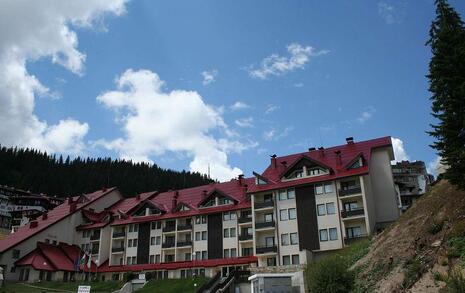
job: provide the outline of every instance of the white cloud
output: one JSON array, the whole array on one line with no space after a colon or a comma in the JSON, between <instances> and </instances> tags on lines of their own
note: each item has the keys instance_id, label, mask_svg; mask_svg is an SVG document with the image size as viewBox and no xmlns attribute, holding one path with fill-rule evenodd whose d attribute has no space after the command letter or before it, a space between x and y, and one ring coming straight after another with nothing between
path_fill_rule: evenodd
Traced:
<instances>
[{"instance_id":1,"label":"white cloud","mask_svg":"<svg viewBox=\"0 0 465 293\"><path fill-rule=\"evenodd\" d=\"M387 1L382 1L378 3L378 13L384 21L388 24L396 24L401 23L405 13L405 3L401 2L396 6L391 1L385 2Z\"/></svg>"},{"instance_id":2,"label":"white cloud","mask_svg":"<svg viewBox=\"0 0 465 293\"><path fill-rule=\"evenodd\" d=\"M279 109L279 106L273 105L274 104L271 104L267 105L267 106L265 110L265 114L269 114Z\"/></svg>"},{"instance_id":3,"label":"white cloud","mask_svg":"<svg viewBox=\"0 0 465 293\"><path fill-rule=\"evenodd\" d=\"M376 110L374 107L370 106L368 106L360 115L357 119L357 120L359 123L363 123L372 118L373 114L377 111Z\"/></svg>"},{"instance_id":4,"label":"white cloud","mask_svg":"<svg viewBox=\"0 0 465 293\"><path fill-rule=\"evenodd\" d=\"M206 104L198 93L193 91L175 90L166 93L163 88L164 83L157 74L148 70L134 71L130 69L123 73L117 80L117 90L104 93L96 98L99 102L123 116L120 122L124 136L110 141L99 140L96 144L117 151L121 157L133 159L139 161L150 161L149 157L163 154L167 152L184 153L193 158L190 164L190 170L206 173L209 165L213 179L228 180L242 173L239 168L229 166L227 154L231 152L240 152L247 148L256 146L256 144L245 144L223 138L217 139L210 133L216 130L226 130L227 126L224 122L219 112L213 107Z\"/></svg>"},{"instance_id":5,"label":"white cloud","mask_svg":"<svg viewBox=\"0 0 465 293\"><path fill-rule=\"evenodd\" d=\"M241 110L250 108L250 105L249 105L245 103L240 101L236 101L233 105L230 106L230 109L234 111L239 110Z\"/></svg>"},{"instance_id":6,"label":"white cloud","mask_svg":"<svg viewBox=\"0 0 465 293\"><path fill-rule=\"evenodd\" d=\"M273 128L263 132L263 136L265 140L272 141L276 141L289 135L289 133L295 128L291 126L287 126L289 127L285 127L282 131L278 131L277 129Z\"/></svg>"},{"instance_id":7,"label":"white cloud","mask_svg":"<svg viewBox=\"0 0 465 293\"><path fill-rule=\"evenodd\" d=\"M236 119L235 122L236 125L240 127L253 127L253 117L248 117L246 118Z\"/></svg>"},{"instance_id":8,"label":"white cloud","mask_svg":"<svg viewBox=\"0 0 465 293\"><path fill-rule=\"evenodd\" d=\"M203 78L203 85L205 86L210 84L216 81L216 78L218 74L218 71L216 70L211 70L207 71L203 71L201 74Z\"/></svg>"},{"instance_id":9,"label":"white cloud","mask_svg":"<svg viewBox=\"0 0 465 293\"><path fill-rule=\"evenodd\" d=\"M402 140L398 138L392 137L392 144L394 152L395 160L397 162L403 161L406 160L410 160L410 158L406 151L405 152L404 144Z\"/></svg>"},{"instance_id":10,"label":"white cloud","mask_svg":"<svg viewBox=\"0 0 465 293\"><path fill-rule=\"evenodd\" d=\"M46 58L74 73L79 75L83 74L86 55L78 50L78 38L72 28L90 28L100 21L105 14L121 15L125 8L125 0L109 1L104 0L74 1L32 1L14 0L14 1L0 1L0 137L2 145L10 145L27 146L46 150L50 152L82 152L84 145L82 140L90 127L85 123L68 118L53 125L41 120L34 114L35 101L36 95L48 95L56 99L56 94L41 83L38 78L30 74L27 70L27 63Z\"/></svg>"},{"instance_id":11,"label":"white cloud","mask_svg":"<svg viewBox=\"0 0 465 293\"><path fill-rule=\"evenodd\" d=\"M314 57L326 54L330 51L327 50L317 51L311 46L303 46L297 43L292 43L287 46L287 50L290 56L281 56L277 54L273 54L263 59L258 68L255 66L249 66L248 71L250 77L261 79L266 79L272 75L277 76L282 75L295 70L304 68L306 63L310 60L310 57Z\"/></svg>"},{"instance_id":12,"label":"white cloud","mask_svg":"<svg viewBox=\"0 0 465 293\"><path fill-rule=\"evenodd\" d=\"M301 82L297 83L295 83L294 82L293 87L300 88L304 86L305 85Z\"/></svg>"}]
</instances>

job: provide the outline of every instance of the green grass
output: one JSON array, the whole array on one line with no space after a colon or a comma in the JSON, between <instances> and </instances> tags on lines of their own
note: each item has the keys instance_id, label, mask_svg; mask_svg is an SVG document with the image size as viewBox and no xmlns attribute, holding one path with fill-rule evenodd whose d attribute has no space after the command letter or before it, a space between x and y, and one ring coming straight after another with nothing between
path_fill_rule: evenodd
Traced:
<instances>
[{"instance_id":1,"label":"green grass","mask_svg":"<svg viewBox=\"0 0 465 293\"><path fill-rule=\"evenodd\" d=\"M52 282L30 283L26 284L22 283L7 283L5 287L0 289L0 293L27 293L56 292L77 292L78 285L91 285L91 293L97 292L102 293L112 292L119 289L123 284L122 282L110 281L105 282L90 282L92 283L84 282ZM53 290L46 290L51 289Z\"/></svg>"},{"instance_id":2,"label":"green grass","mask_svg":"<svg viewBox=\"0 0 465 293\"><path fill-rule=\"evenodd\" d=\"M209 280L206 278L194 278L196 279L189 278L184 279L173 279L153 280L149 281L142 289L140 289L134 292L139 293L168 293L189 292L193 292ZM196 283L198 287L194 287L194 283Z\"/></svg>"}]
</instances>

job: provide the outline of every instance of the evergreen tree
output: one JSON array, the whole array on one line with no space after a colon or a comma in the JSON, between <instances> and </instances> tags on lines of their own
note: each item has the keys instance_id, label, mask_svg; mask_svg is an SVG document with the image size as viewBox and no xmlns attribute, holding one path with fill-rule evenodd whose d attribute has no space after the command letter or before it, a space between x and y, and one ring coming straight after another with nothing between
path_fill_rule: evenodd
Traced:
<instances>
[{"instance_id":1,"label":"evergreen tree","mask_svg":"<svg viewBox=\"0 0 465 293\"><path fill-rule=\"evenodd\" d=\"M465 190L465 31L464 24L459 15L445 0L436 0L436 18L432 23L430 31L430 39L427 44L431 46L432 56L429 66L429 77L432 106L432 114L438 121L428 133L436 139L432 146L437 151L443 162L448 168L444 176L453 184Z\"/></svg>"}]
</instances>

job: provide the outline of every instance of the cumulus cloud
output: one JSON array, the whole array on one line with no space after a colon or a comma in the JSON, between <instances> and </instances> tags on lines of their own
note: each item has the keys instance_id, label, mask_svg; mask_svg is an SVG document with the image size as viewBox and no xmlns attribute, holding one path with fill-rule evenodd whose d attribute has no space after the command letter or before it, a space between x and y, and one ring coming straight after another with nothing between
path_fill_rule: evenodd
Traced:
<instances>
[{"instance_id":1,"label":"cumulus cloud","mask_svg":"<svg viewBox=\"0 0 465 293\"><path fill-rule=\"evenodd\" d=\"M246 117L248 118L243 118L237 119L235 120L235 124L240 127L253 127L253 117Z\"/></svg>"},{"instance_id":2,"label":"cumulus cloud","mask_svg":"<svg viewBox=\"0 0 465 293\"><path fill-rule=\"evenodd\" d=\"M245 103L240 101L236 101L233 105L230 106L230 109L234 111L239 110L247 109L251 107L249 105Z\"/></svg>"},{"instance_id":3,"label":"cumulus cloud","mask_svg":"<svg viewBox=\"0 0 465 293\"><path fill-rule=\"evenodd\" d=\"M208 71L203 71L201 74L203 78L203 82L202 82L204 86L208 85L216 81L216 78L218 74L218 71L216 70L210 70Z\"/></svg>"},{"instance_id":4,"label":"cumulus cloud","mask_svg":"<svg viewBox=\"0 0 465 293\"><path fill-rule=\"evenodd\" d=\"M373 114L377 111L376 110L374 107L370 106L363 111L357 119L357 120L359 123L363 123L372 118Z\"/></svg>"},{"instance_id":5,"label":"cumulus cloud","mask_svg":"<svg viewBox=\"0 0 465 293\"><path fill-rule=\"evenodd\" d=\"M48 95L54 98L56 94L40 82L38 78L30 74L27 70L27 63L42 58L50 58L51 62L61 66L78 75L83 75L86 55L78 50L78 38L72 27L90 28L106 14L121 15L125 11L125 0L54 1L42 1L6 0L0 2L0 140L3 145L13 145L26 146L43 149L52 152L82 152L84 145L82 139L87 133L89 126L71 118L63 119L54 125L50 125L45 121L41 120L34 114L35 98L39 95Z\"/></svg>"},{"instance_id":6,"label":"cumulus cloud","mask_svg":"<svg viewBox=\"0 0 465 293\"><path fill-rule=\"evenodd\" d=\"M211 106L206 104L198 93L193 91L175 90L168 92L163 89L164 83L157 74L148 70L140 70L136 71L129 69L120 76L116 82L117 90L106 92L98 96L97 100L105 106L122 116L118 121L125 136L109 141L101 140L95 143L118 152L122 158L129 158L139 161L151 161L149 157L160 155L166 152L182 152L193 158L190 164L190 170L206 173L210 166L212 179L228 180L242 173L239 168L230 166L228 162L228 152L240 152L255 145L251 145L222 138L215 138L212 134L213 130L224 131L227 127L218 110Z\"/></svg>"},{"instance_id":7,"label":"cumulus cloud","mask_svg":"<svg viewBox=\"0 0 465 293\"><path fill-rule=\"evenodd\" d=\"M297 43L290 43L287 47L288 56L281 56L277 54L273 54L263 59L259 66L249 66L248 71L250 77L264 80L273 75L276 76L282 75L295 70L304 68L306 63L308 63L311 57L315 57L326 54L330 51L326 50L316 51L312 46L303 46Z\"/></svg>"},{"instance_id":8,"label":"cumulus cloud","mask_svg":"<svg viewBox=\"0 0 465 293\"><path fill-rule=\"evenodd\" d=\"M405 13L405 3L401 2L397 5L395 5L390 1L388 2L382 1L378 3L378 13L384 21L388 24L394 24L401 23L404 15Z\"/></svg>"},{"instance_id":9,"label":"cumulus cloud","mask_svg":"<svg viewBox=\"0 0 465 293\"><path fill-rule=\"evenodd\" d=\"M397 162L399 162L405 160L410 160L410 158L406 151L404 147L404 144L402 140L398 138L392 137L392 144L394 152L395 160Z\"/></svg>"}]
</instances>

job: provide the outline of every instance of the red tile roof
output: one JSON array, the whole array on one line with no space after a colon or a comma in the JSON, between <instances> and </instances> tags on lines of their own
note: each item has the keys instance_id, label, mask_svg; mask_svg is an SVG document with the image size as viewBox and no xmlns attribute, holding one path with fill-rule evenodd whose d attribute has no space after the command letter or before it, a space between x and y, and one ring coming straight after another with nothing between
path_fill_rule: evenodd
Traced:
<instances>
[{"instance_id":1,"label":"red tile roof","mask_svg":"<svg viewBox=\"0 0 465 293\"><path fill-rule=\"evenodd\" d=\"M64 203L51 210L47 214L47 218L39 217L37 220L37 227L33 228L30 227L30 224L21 227L14 233L9 235L5 238L0 241L0 252L3 252L12 247L20 243L42 231L58 222L75 213L80 211L83 208L100 198L117 189L115 187L113 188L100 190L85 195L88 199L88 201L80 203L76 203L76 209L72 212L70 212L70 205L67 201ZM74 202L80 197L78 196L72 198Z\"/></svg>"},{"instance_id":2,"label":"red tile roof","mask_svg":"<svg viewBox=\"0 0 465 293\"><path fill-rule=\"evenodd\" d=\"M134 271L132 272L155 270L170 270L184 268L201 268L210 267L237 265L254 263L257 262L257 257L253 256L247 257L226 258L216 259L201 260L187 261L173 262L167 263L151 264L129 265L121 265L109 266L108 261L101 265L98 270L100 272L117 272Z\"/></svg>"}]
</instances>

